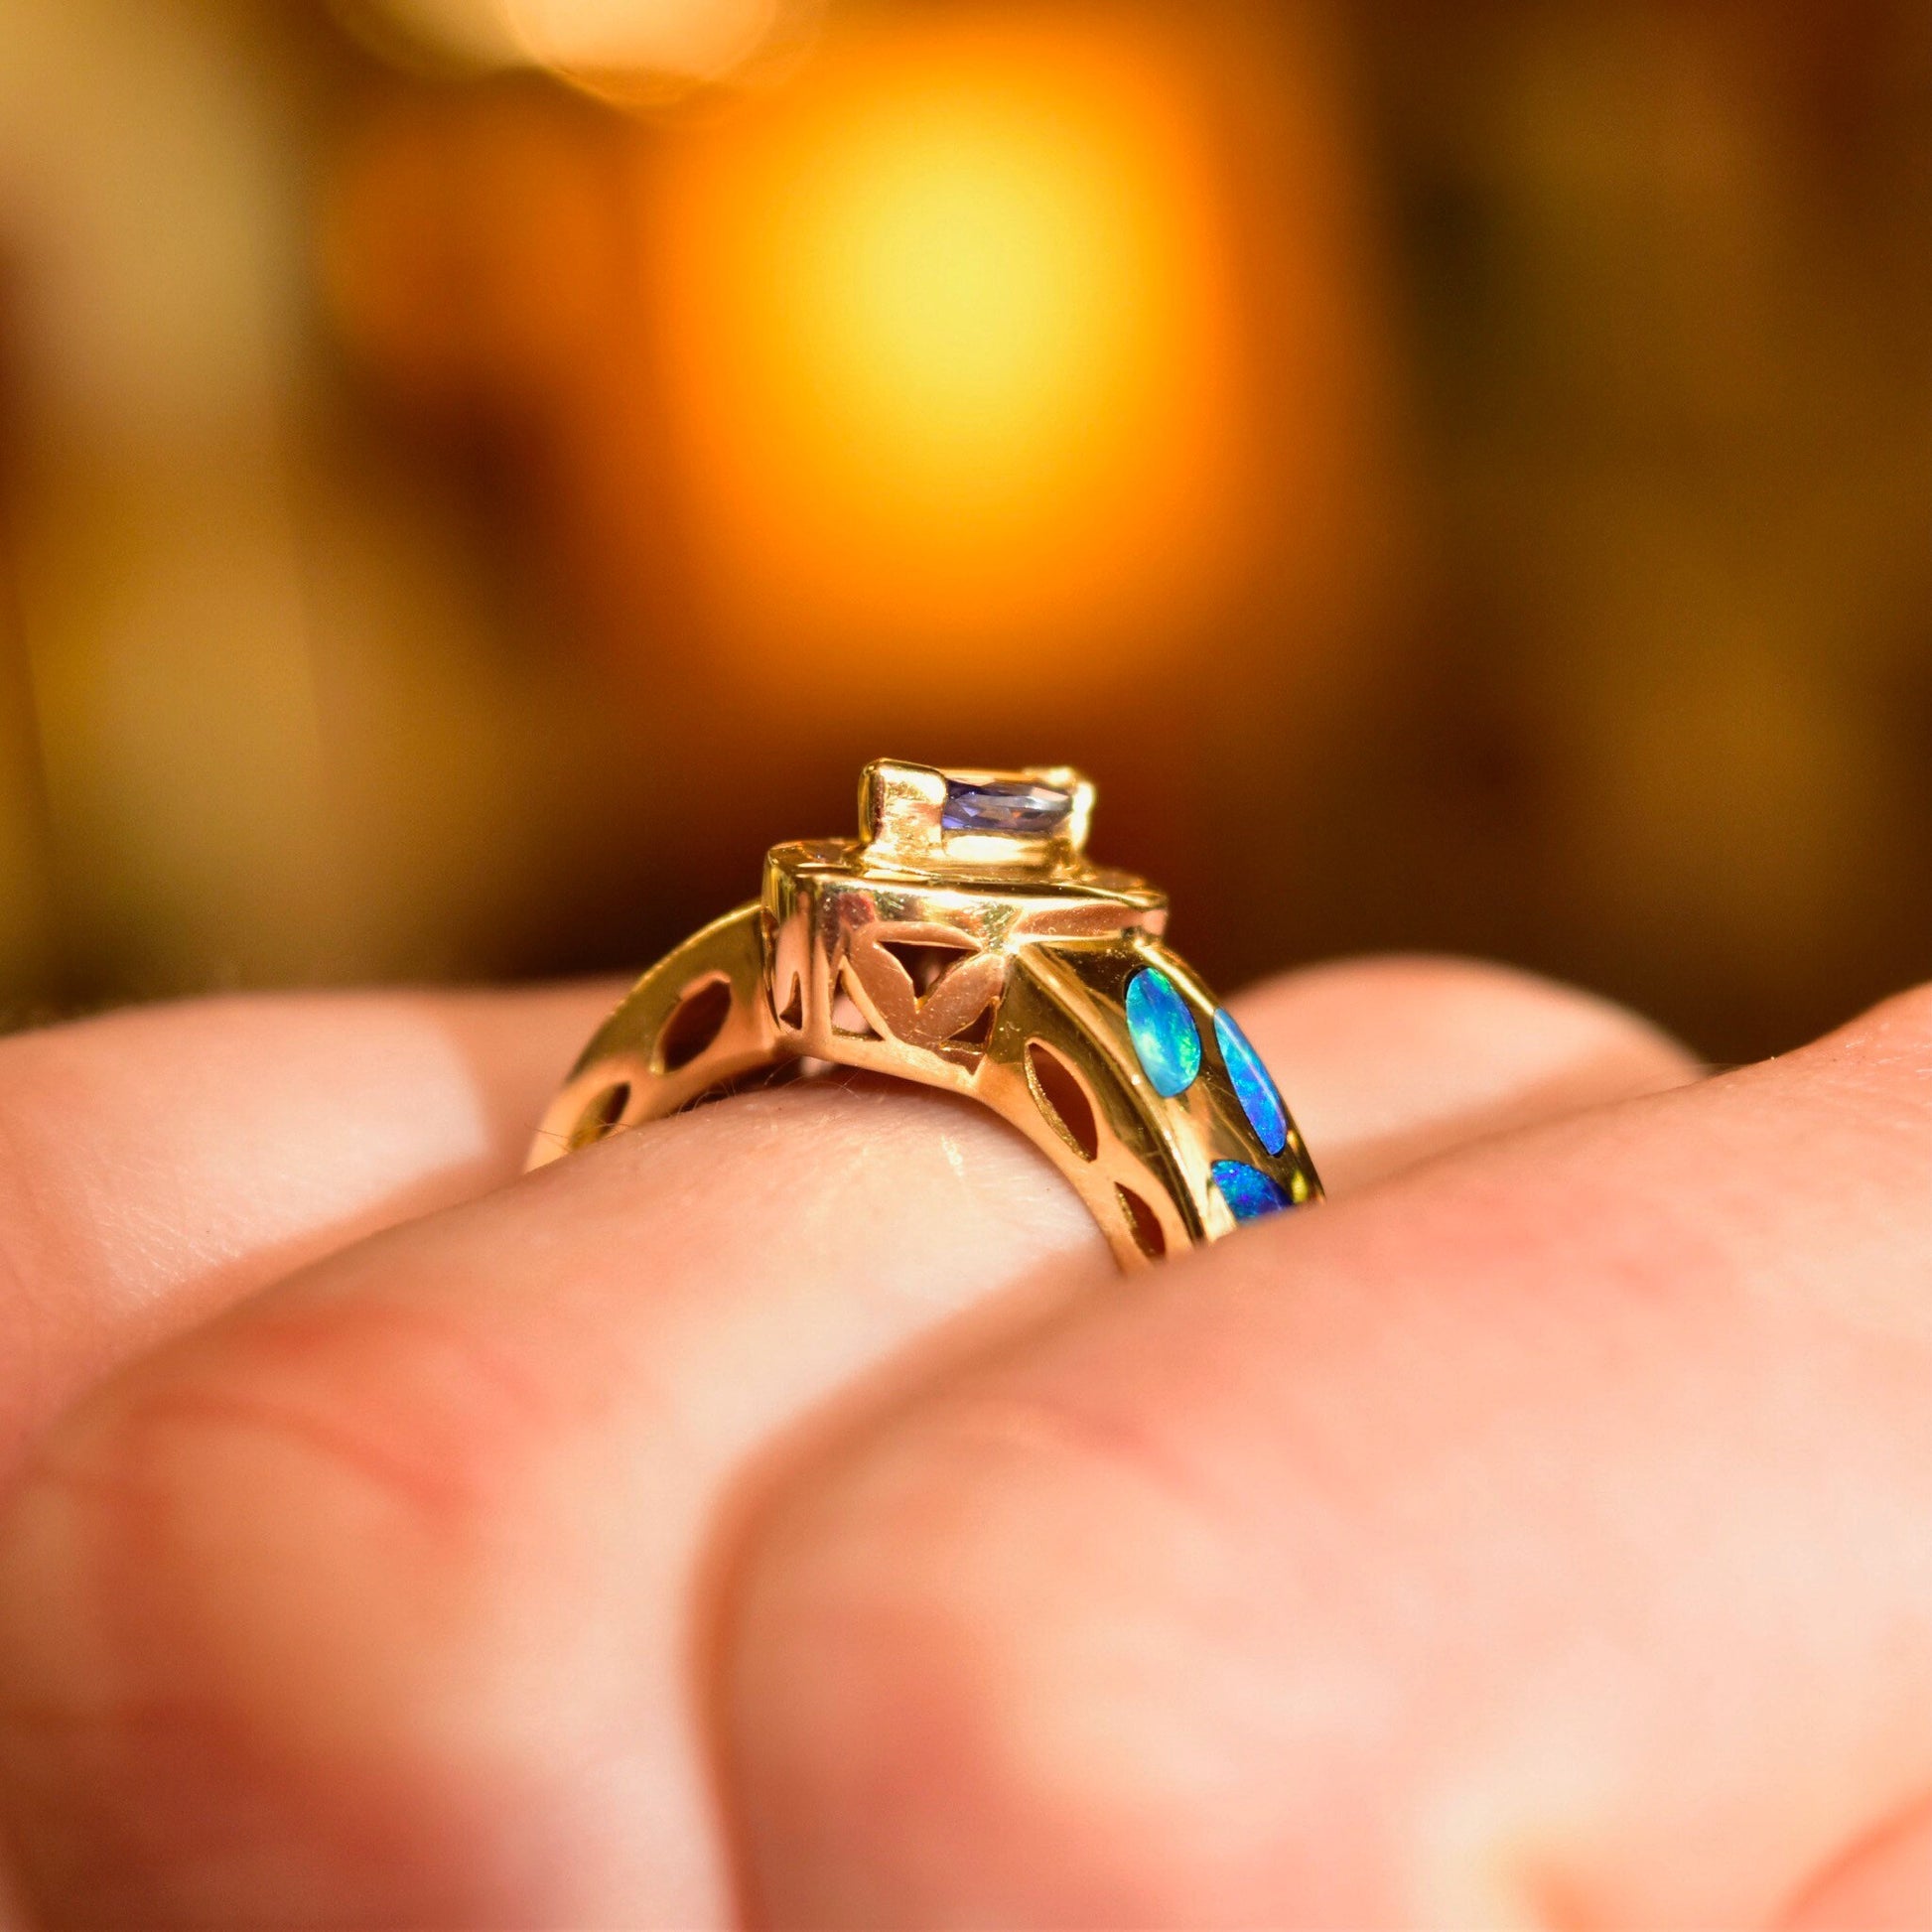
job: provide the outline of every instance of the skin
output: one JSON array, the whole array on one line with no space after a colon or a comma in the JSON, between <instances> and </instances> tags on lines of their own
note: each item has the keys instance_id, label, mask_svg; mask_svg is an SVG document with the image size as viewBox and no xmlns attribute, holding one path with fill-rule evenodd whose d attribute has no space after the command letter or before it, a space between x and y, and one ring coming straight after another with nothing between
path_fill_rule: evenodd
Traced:
<instances>
[{"instance_id":1,"label":"skin","mask_svg":"<svg viewBox=\"0 0 1932 1932\"><path fill-rule=\"evenodd\" d=\"M231 1003L130 1016L0 1043L0 1296L19 1346L0 1366L16 1474L0 1525L0 1805L21 1920L59 1924L1124 1924L1907 1926L1932 1920L1932 995L1909 995L1799 1054L1712 1079L1631 1016L1520 976L1439 961L1340 965L1273 983L1235 1006L1292 1098L1332 1199L1123 1285L1058 1176L1013 1132L946 1097L853 1083L773 1090L643 1129L516 1180L526 1125L611 992Z\"/></svg>"}]
</instances>

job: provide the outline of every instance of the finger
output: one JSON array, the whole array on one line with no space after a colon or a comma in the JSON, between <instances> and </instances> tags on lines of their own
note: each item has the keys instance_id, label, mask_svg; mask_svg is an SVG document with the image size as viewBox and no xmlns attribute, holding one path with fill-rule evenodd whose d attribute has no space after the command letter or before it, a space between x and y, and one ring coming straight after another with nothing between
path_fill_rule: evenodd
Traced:
<instances>
[{"instance_id":1,"label":"finger","mask_svg":"<svg viewBox=\"0 0 1932 1932\"><path fill-rule=\"evenodd\" d=\"M1819 1876L1780 1923L1780 1932L1921 1932L1932 1919L1932 1792L1905 1816L1891 1821Z\"/></svg>"},{"instance_id":2,"label":"finger","mask_svg":"<svg viewBox=\"0 0 1932 1932\"><path fill-rule=\"evenodd\" d=\"M1289 976L1235 1004L1240 1016L1267 1047L1330 1192L1346 1192L1458 1145L1592 1106L1685 1084L1700 1070L1682 1047L1623 1008L1508 969L1452 959L1399 956L1322 965Z\"/></svg>"},{"instance_id":3,"label":"finger","mask_svg":"<svg viewBox=\"0 0 1932 1932\"><path fill-rule=\"evenodd\" d=\"M286 1272L388 1223L467 1197L516 1173L535 1113L612 992L607 985L509 994L391 994L231 999L130 1012L0 1040L0 1321L9 1340L0 1355L0 1472L10 1465L26 1438L77 1390L121 1360Z\"/></svg>"},{"instance_id":4,"label":"finger","mask_svg":"<svg viewBox=\"0 0 1932 1932\"><path fill-rule=\"evenodd\" d=\"M450 1215L396 1230L268 1295L115 1385L48 1445L13 1514L0 1573L0 1770L11 1834L37 1906L52 1919L388 1922L703 1923L728 1913L696 1685L706 1552L735 1508L839 1399L876 1399L986 1312L1013 1321L1070 1279L1112 1287L1099 1238L1058 1176L1018 1134L964 1102L911 1089L816 1085L752 1095L619 1138ZM1560 1036L1547 1015L1576 997L1504 976L1421 967L1365 979L1359 1012L1334 978L1283 985L1246 1010L1256 1038L1319 1087L1324 1054L1396 1052L1446 1138L1458 1064L1486 1122L1497 1104L1471 1009L1485 999L1493 1035ZM1598 1060L1621 1026L1641 1039L1612 1084L1663 1077L1650 1035L1593 1006L1582 1033ZM1329 1068L1323 1152L1351 1146L1346 1087ZM1363 1145L1389 1137L1398 1071L1381 1069ZM1555 1058L1522 1079L1526 1091L1557 1078ZM1320 1036L1299 1018L1309 987ZM1462 1016L1431 1029L1427 1007Z\"/></svg>"},{"instance_id":5,"label":"finger","mask_svg":"<svg viewBox=\"0 0 1932 1932\"><path fill-rule=\"evenodd\" d=\"M1834 1887L1872 1923L1926 1921L1894 1888L1925 1868L1912 1837L1876 1847L1932 1793L1932 997L1921 993L1785 1061L1471 1150L1323 1213L1273 1224L1172 1268L1141 1295L1092 1302L906 1411L795 1503L755 1547L727 1656L729 1742L755 1905L780 1924L1766 1925Z\"/></svg>"}]
</instances>

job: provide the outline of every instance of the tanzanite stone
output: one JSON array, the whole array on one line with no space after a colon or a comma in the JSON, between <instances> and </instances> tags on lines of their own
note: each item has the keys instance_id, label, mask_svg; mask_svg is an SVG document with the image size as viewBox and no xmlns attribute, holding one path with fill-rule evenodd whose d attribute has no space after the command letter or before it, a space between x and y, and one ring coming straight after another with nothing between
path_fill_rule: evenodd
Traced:
<instances>
[{"instance_id":1,"label":"tanzanite stone","mask_svg":"<svg viewBox=\"0 0 1932 1932\"><path fill-rule=\"evenodd\" d=\"M1291 1198L1273 1178L1248 1164L1232 1159L1213 1162L1211 1172L1213 1182L1238 1221L1245 1221L1277 1212L1294 1205Z\"/></svg>"},{"instance_id":2,"label":"tanzanite stone","mask_svg":"<svg viewBox=\"0 0 1932 1932\"><path fill-rule=\"evenodd\" d=\"M1131 1037L1146 1075L1159 1094L1171 1098L1184 1091L1199 1074L1203 1049L1195 1019L1168 976L1157 968L1148 967L1139 972L1127 987L1125 1006Z\"/></svg>"},{"instance_id":3,"label":"tanzanite stone","mask_svg":"<svg viewBox=\"0 0 1932 1932\"><path fill-rule=\"evenodd\" d=\"M1279 1091L1262 1060L1236 1022L1224 1011L1215 1011L1214 1028L1221 1056L1240 1104L1257 1138L1271 1155L1281 1156L1287 1145L1289 1126L1287 1113Z\"/></svg>"},{"instance_id":4,"label":"tanzanite stone","mask_svg":"<svg viewBox=\"0 0 1932 1932\"><path fill-rule=\"evenodd\" d=\"M976 781L948 778L941 822L945 831L1001 834L1026 837L1048 837L1062 829L1072 809L1072 795L1066 790L1034 781Z\"/></svg>"}]
</instances>

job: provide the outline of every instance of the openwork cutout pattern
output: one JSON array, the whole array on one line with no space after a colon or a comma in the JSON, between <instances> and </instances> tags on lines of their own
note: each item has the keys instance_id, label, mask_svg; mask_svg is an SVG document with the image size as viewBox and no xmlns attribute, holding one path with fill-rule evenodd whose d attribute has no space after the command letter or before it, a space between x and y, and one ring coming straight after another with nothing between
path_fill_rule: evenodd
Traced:
<instances>
[{"instance_id":1,"label":"openwork cutout pattern","mask_svg":"<svg viewBox=\"0 0 1932 1932\"><path fill-rule=\"evenodd\" d=\"M1066 1143L1086 1161L1096 1160L1099 1149L1099 1130L1094 1108L1083 1082L1064 1059L1041 1040L1032 1038L1026 1046L1026 1066L1029 1085L1043 1116Z\"/></svg>"},{"instance_id":2,"label":"openwork cutout pattern","mask_svg":"<svg viewBox=\"0 0 1932 1932\"><path fill-rule=\"evenodd\" d=\"M1166 1236L1152 1206L1136 1191L1117 1183L1115 1191L1130 1231L1139 1250L1149 1260L1160 1260L1167 1252Z\"/></svg>"},{"instance_id":3,"label":"openwork cutout pattern","mask_svg":"<svg viewBox=\"0 0 1932 1932\"><path fill-rule=\"evenodd\" d=\"M937 923L882 920L860 924L847 936L840 978L850 975L866 1009L878 1017L878 1035L966 1068L976 1067L991 1036L994 1011L1005 983L1007 961L1000 951L983 948L969 936Z\"/></svg>"},{"instance_id":4,"label":"openwork cutout pattern","mask_svg":"<svg viewBox=\"0 0 1932 1932\"><path fill-rule=\"evenodd\" d=\"M978 949L963 938L951 943L890 941L880 941L881 949L897 962L906 973L916 999L923 1002L942 977Z\"/></svg>"},{"instance_id":5,"label":"openwork cutout pattern","mask_svg":"<svg viewBox=\"0 0 1932 1932\"><path fill-rule=\"evenodd\" d=\"M619 1125L631 1096L631 1083L620 1080L600 1090L582 1110L568 1137L570 1151L576 1151L607 1138Z\"/></svg>"},{"instance_id":6,"label":"openwork cutout pattern","mask_svg":"<svg viewBox=\"0 0 1932 1932\"><path fill-rule=\"evenodd\" d=\"M734 997L729 980L719 975L698 983L687 991L659 1034L654 1059L655 1069L661 1073L674 1072L692 1063L715 1042L730 1017Z\"/></svg>"},{"instance_id":7,"label":"openwork cutout pattern","mask_svg":"<svg viewBox=\"0 0 1932 1932\"><path fill-rule=\"evenodd\" d=\"M835 1034L847 1038L876 1039L882 1037L853 994L847 972L842 971L836 980L831 1012L832 1028Z\"/></svg>"},{"instance_id":8,"label":"openwork cutout pattern","mask_svg":"<svg viewBox=\"0 0 1932 1932\"><path fill-rule=\"evenodd\" d=\"M778 1015L779 1024L788 1030L796 1032L803 1024L803 985L801 976L794 972L791 979L788 996L784 1006Z\"/></svg>"},{"instance_id":9,"label":"openwork cutout pattern","mask_svg":"<svg viewBox=\"0 0 1932 1932\"><path fill-rule=\"evenodd\" d=\"M949 1043L953 1046L974 1049L976 1054L982 1053L991 1039L997 1009L995 1005L987 1004L976 1017L953 1035Z\"/></svg>"}]
</instances>

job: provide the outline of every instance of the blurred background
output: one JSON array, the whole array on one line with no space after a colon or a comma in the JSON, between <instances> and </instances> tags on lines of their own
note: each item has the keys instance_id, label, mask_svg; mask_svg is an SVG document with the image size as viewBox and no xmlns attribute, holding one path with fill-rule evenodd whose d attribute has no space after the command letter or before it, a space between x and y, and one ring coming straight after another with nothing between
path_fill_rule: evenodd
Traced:
<instances>
[{"instance_id":1,"label":"blurred background","mask_svg":"<svg viewBox=\"0 0 1932 1932\"><path fill-rule=\"evenodd\" d=\"M1932 11L1914 0L1605 0L1602 5L968 0L0 0L0 1012L11 1025L121 1000L227 987L632 969L755 887L765 844L850 828L858 766L878 753L965 764L1073 760L1100 782L1096 850L1171 887L1176 944L1226 986L1292 960L1382 946L1469 949L1580 980L1648 1009L1718 1061L1784 1048L1932 965Z\"/></svg>"}]
</instances>

